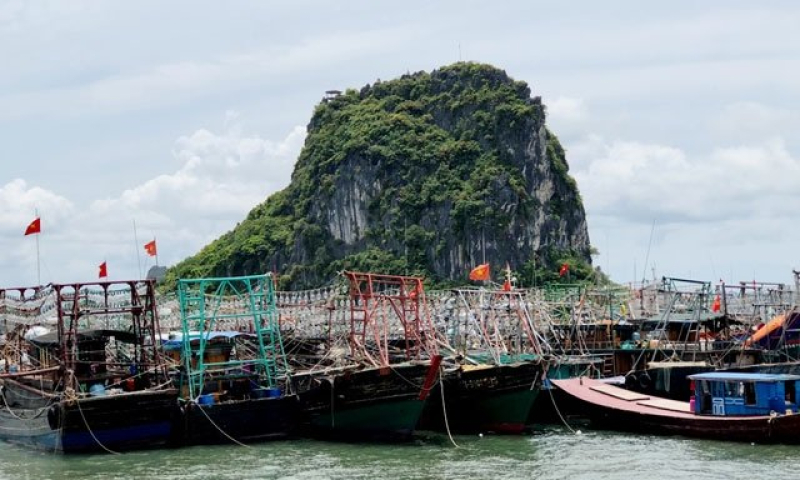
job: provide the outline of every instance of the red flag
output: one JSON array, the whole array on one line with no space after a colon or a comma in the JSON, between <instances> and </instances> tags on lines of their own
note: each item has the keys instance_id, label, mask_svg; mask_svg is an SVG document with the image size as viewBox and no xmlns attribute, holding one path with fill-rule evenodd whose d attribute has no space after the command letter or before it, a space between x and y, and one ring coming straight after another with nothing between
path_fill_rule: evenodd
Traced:
<instances>
[{"instance_id":1,"label":"red flag","mask_svg":"<svg viewBox=\"0 0 800 480\"><path fill-rule=\"evenodd\" d=\"M569 265L566 263L564 263L560 268L559 272L559 276L562 277L568 273L569 271Z\"/></svg>"},{"instance_id":2,"label":"red flag","mask_svg":"<svg viewBox=\"0 0 800 480\"><path fill-rule=\"evenodd\" d=\"M476 267L470 272L469 277L470 280L480 281L481 280L488 280L490 277L490 268L488 263L486 263Z\"/></svg>"},{"instance_id":3,"label":"red flag","mask_svg":"<svg viewBox=\"0 0 800 480\"><path fill-rule=\"evenodd\" d=\"M512 287L511 282L509 279L506 279L503 285L503 291L511 291Z\"/></svg>"},{"instance_id":4,"label":"red flag","mask_svg":"<svg viewBox=\"0 0 800 480\"><path fill-rule=\"evenodd\" d=\"M99 265L99 272L98 277L100 278L104 278L108 276L107 269L107 262L104 261L103 263Z\"/></svg>"},{"instance_id":5,"label":"red flag","mask_svg":"<svg viewBox=\"0 0 800 480\"><path fill-rule=\"evenodd\" d=\"M720 295L717 295L714 300L712 304L712 311L715 312L719 312L721 308L721 300Z\"/></svg>"},{"instance_id":6,"label":"red flag","mask_svg":"<svg viewBox=\"0 0 800 480\"><path fill-rule=\"evenodd\" d=\"M145 244L144 247L145 250L149 256L156 256L157 254L157 250L156 241L154 238L154 240Z\"/></svg>"},{"instance_id":7,"label":"red flag","mask_svg":"<svg viewBox=\"0 0 800 480\"><path fill-rule=\"evenodd\" d=\"M27 227L24 234L25 236L33 234L39 234L41 231L41 221L39 217L35 218Z\"/></svg>"}]
</instances>

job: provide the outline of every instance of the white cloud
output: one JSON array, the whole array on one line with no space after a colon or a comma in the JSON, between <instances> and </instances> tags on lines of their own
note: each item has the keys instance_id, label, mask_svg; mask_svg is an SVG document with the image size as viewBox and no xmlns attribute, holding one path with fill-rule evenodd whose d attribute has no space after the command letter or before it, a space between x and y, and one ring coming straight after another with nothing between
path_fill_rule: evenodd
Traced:
<instances>
[{"instance_id":1,"label":"white cloud","mask_svg":"<svg viewBox=\"0 0 800 480\"><path fill-rule=\"evenodd\" d=\"M14 180L0 189L0 244L6 252L21 251L21 256L7 255L1 264L0 285L35 283L35 243L23 239L22 232L33 217L33 207L38 206L42 214L44 235L40 238L43 264L42 281L71 281L92 279L98 264L108 260L111 278L132 278L138 276L137 257L144 242L157 235L162 263L173 263L195 253L207 243L231 228L268 195L288 185L295 161L304 142L305 127L296 127L282 141L276 142L254 135L245 135L228 114L229 128L221 134L202 129L176 140L173 155L179 167L173 173L160 175L137 186L123 191L117 197L95 200L86 208L76 207L67 199L37 187L29 187L24 180ZM140 246L134 241L133 220L137 222Z\"/></svg>"},{"instance_id":2,"label":"white cloud","mask_svg":"<svg viewBox=\"0 0 800 480\"><path fill-rule=\"evenodd\" d=\"M311 69L332 68L359 58L377 54L402 43L402 38L414 29L397 27L385 30L321 34L296 44L255 49L251 51L234 53L200 61L185 60L149 66L141 70L123 71L95 79L89 79L74 86L37 89L5 95L0 91L0 120L47 114L73 116L115 113L146 110L182 104L219 93L260 86L265 89L281 84L288 76L301 77ZM55 111L52 106L57 105L62 107Z\"/></svg>"},{"instance_id":3,"label":"white cloud","mask_svg":"<svg viewBox=\"0 0 800 480\"><path fill-rule=\"evenodd\" d=\"M203 129L178 139L173 154L181 166L176 172L159 176L131 189L125 190L118 198L95 201L91 206L94 211L101 212L121 208L153 211L179 209L185 214L189 213L199 216L217 218L225 218L245 212L264 199L266 195L279 189L288 184L295 160L305 139L305 128L298 126L281 142L276 143L257 136L242 136L235 127L219 135Z\"/></svg>"},{"instance_id":4,"label":"white cloud","mask_svg":"<svg viewBox=\"0 0 800 480\"><path fill-rule=\"evenodd\" d=\"M609 141L593 134L576 145L568 146L573 173L578 183L587 213L592 241L601 253L597 263L619 280L632 278L633 265L638 262L639 276L648 257L648 273L655 263L659 275L687 276L709 280L738 275L730 280L752 279L754 275L765 281L786 279L796 259L792 238L800 234L792 208L797 202L796 179L800 177L800 159L790 153L781 139L753 139L753 144L718 148L703 154L688 153L678 147L617 140ZM656 228L652 246L648 243L650 231L655 222Z\"/></svg>"},{"instance_id":5,"label":"white cloud","mask_svg":"<svg viewBox=\"0 0 800 480\"><path fill-rule=\"evenodd\" d=\"M689 156L680 149L668 146L619 141L600 144L597 137L591 137L586 145L570 150L574 158L576 154L583 158L573 163L573 171L590 213L619 216L647 223L656 218L663 223L705 221L713 219L753 215L777 215L795 197L796 179L800 177L800 161L788 152L783 141L777 139L745 146L718 148L705 155Z\"/></svg>"},{"instance_id":6,"label":"white cloud","mask_svg":"<svg viewBox=\"0 0 800 480\"><path fill-rule=\"evenodd\" d=\"M776 107L757 102L747 101L742 101L726 105L722 110L719 115L711 119L709 126L710 131L723 141L740 141L744 138L757 138L772 137L778 135L793 135L800 126L800 113L786 108Z\"/></svg>"},{"instance_id":7,"label":"white cloud","mask_svg":"<svg viewBox=\"0 0 800 480\"><path fill-rule=\"evenodd\" d=\"M43 224L50 226L63 224L73 211L73 204L67 199L53 192L37 186L29 186L24 179L16 179L0 187L0 235L7 235L12 236L16 234L22 235L26 226L33 220L37 211L43 218Z\"/></svg>"},{"instance_id":8,"label":"white cloud","mask_svg":"<svg viewBox=\"0 0 800 480\"><path fill-rule=\"evenodd\" d=\"M548 116L548 120L556 123L565 122L573 122L585 120L587 118L588 112L583 99L579 98L565 97L561 96L546 102Z\"/></svg>"}]
</instances>

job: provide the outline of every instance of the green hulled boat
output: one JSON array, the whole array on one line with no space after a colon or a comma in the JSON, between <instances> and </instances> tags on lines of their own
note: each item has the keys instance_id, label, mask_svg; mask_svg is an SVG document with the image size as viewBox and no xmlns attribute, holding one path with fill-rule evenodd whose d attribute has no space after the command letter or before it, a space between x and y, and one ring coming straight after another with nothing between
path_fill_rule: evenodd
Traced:
<instances>
[{"instance_id":1,"label":"green hulled boat","mask_svg":"<svg viewBox=\"0 0 800 480\"><path fill-rule=\"evenodd\" d=\"M539 393L543 369L541 363L530 361L523 361L508 364L496 365L489 364L471 365L461 365L447 369L441 382L432 392L430 404L424 413L419 428L423 430L450 431L460 433L482 433L486 432L512 434L524 432L530 411Z\"/></svg>"},{"instance_id":2,"label":"green hulled boat","mask_svg":"<svg viewBox=\"0 0 800 480\"><path fill-rule=\"evenodd\" d=\"M351 367L299 373L292 376L292 385L299 394L304 416L304 427L307 434L318 437L362 440L369 439L402 440L411 438L422 413L439 368L440 358L429 361L401 363L387 368L367 368Z\"/></svg>"}]
</instances>

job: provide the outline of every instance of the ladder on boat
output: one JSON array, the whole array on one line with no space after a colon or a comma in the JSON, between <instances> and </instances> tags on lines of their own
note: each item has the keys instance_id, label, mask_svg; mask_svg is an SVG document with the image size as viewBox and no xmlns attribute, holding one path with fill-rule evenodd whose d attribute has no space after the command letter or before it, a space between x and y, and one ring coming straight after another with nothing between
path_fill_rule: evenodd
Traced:
<instances>
[{"instance_id":1,"label":"ladder on boat","mask_svg":"<svg viewBox=\"0 0 800 480\"><path fill-rule=\"evenodd\" d=\"M195 398L202 393L206 379L211 373L229 370L246 370L253 367L266 387L272 388L276 386L278 378L286 374L285 353L278 325L274 286L271 276L267 275L209 278L179 280L178 287L183 338L182 345L183 362L186 372L190 398ZM214 334L228 334L241 333L251 344L243 348L249 358L229 359L216 359L212 361L205 355Z\"/></svg>"},{"instance_id":2,"label":"ladder on boat","mask_svg":"<svg viewBox=\"0 0 800 480\"><path fill-rule=\"evenodd\" d=\"M607 378L615 375L615 363L613 354L604 354L603 356L602 377Z\"/></svg>"}]
</instances>

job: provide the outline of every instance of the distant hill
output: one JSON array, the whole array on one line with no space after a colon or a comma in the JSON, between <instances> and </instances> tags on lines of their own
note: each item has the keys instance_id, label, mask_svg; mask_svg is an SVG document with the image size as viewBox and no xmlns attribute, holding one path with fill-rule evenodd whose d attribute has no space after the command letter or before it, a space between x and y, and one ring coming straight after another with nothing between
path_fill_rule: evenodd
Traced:
<instances>
[{"instance_id":1,"label":"distant hill","mask_svg":"<svg viewBox=\"0 0 800 480\"><path fill-rule=\"evenodd\" d=\"M574 180L570 177L563 147L545 125L546 109L525 82L512 80L504 71L485 64L457 63L434 71L409 74L323 99L316 107L308 127L308 134L288 187L260 203L234 229L167 271L167 283L179 278L249 274L278 270L282 288L310 288L327 283L342 269L425 275L438 286L466 282L469 270L484 260L491 263L495 279L507 261L522 283L530 283L535 273L538 282L557 279L560 264L569 263L572 280L592 275L590 248L584 209Z\"/></svg>"}]
</instances>

